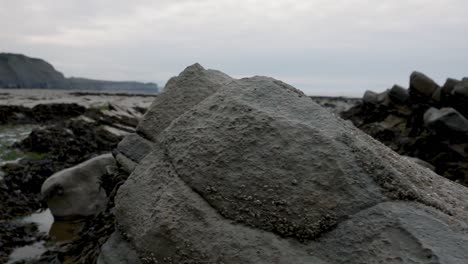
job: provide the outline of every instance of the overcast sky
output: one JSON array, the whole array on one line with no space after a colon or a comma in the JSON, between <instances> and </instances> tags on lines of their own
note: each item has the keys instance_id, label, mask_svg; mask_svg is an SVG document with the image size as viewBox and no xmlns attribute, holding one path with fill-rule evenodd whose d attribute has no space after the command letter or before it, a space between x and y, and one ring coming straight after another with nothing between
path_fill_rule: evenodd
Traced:
<instances>
[{"instance_id":1,"label":"overcast sky","mask_svg":"<svg viewBox=\"0 0 468 264\"><path fill-rule=\"evenodd\" d=\"M265 75L275 77L293 85L309 94L361 96L366 89L381 91L397 83L407 86L409 73L414 70L423 71L440 83L447 77L460 78L468 74L468 1L463 0L250 0L22 0L0 0L0 51L19 53L47 60L66 75L105 79L151 81L163 85L169 77L176 75L188 65L199 62L206 68L218 69L234 77Z\"/></svg>"}]
</instances>

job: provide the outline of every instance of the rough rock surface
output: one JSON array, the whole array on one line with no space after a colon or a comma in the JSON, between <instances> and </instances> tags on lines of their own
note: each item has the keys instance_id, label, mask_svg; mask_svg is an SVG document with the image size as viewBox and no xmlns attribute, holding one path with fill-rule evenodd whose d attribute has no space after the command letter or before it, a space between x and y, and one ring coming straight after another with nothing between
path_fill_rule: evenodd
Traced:
<instances>
[{"instance_id":1,"label":"rough rock surface","mask_svg":"<svg viewBox=\"0 0 468 264\"><path fill-rule=\"evenodd\" d=\"M186 68L179 76L171 78L167 83L163 91L153 102L148 111L144 116L137 128L137 132L153 142L159 133L165 129L173 120L218 90L223 85L232 81L233 79L227 75L221 72L213 70L206 70L199 64L195 64Z\"/></svg>"},{"instance_id":2,"label":"rough rock surface","mask_svg":"<svg viewBox=\"0 0 468 264\"><path fill-rule=\"evenodd\" d=\"M140 126L147 135L157 135L157 146L141 162L119 191L116 200L116 214L117 226L143 263L355 263L402 262L427 263L428 258L434 263L464 263L468 261L467 248L468 192L464 187L449 181L405 159L319 106L295 88L274 79L263 77L227 81L219 90L196 105L188 106L184 113L172 122L164 118L147 119ZM197 67L189 72L196 84L206 73Z\"/></svg>"},{"instance_id":3,"label":"rough rock surface","mask_svg":"<svg viewBox=\"0 0 468 264\"><path fill-rule=\"evenodd\" d=\"M403 157L423 167L429 169L433 171L435 171L435 167L427 162L424 161L420 159L412 157L406 156L403 155Z\"/></svg>"}]
</instances>

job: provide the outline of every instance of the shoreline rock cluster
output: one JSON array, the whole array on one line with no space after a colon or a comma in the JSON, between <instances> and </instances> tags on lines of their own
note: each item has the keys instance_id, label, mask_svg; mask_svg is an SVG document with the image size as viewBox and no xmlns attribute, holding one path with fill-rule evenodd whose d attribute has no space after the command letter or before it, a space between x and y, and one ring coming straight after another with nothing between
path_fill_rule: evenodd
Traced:
<instances>
[{"instance_id":1,"label":"shoreline rock cluster","mask_svg":"<svg viewBox=\"0 0 468 264\"><path fill-rule=\"evenodd\" d=\"M466 78L461 81L449 78L444 85L440 86L427 76L419 72L415 72L410 75L409 89L397 85L379 94L369 91L365 93L362 102L340 115L345 119L351 120L357 127L402 155L418 158L432 165L438 174L462 184L468 185L468 79Z\"/></svg>"},{"instance_id":2,"label":"shoreline rock cluster","mask_svg":"<svg viewBox=\"0 0 468 264\"><path fill-rule=\"evenodd\" d=\"M1 115L8 117L4 125L28 125L33 124L37 126L24 140L16 143L11 147L26 153L33 153L34 157L27 157L15 162L6 163L1 168L4 174L3 178L0 182L0 216L0 236L2 243L0 254L0 262L5 261L12 249L19 246L30 244L42 239L48 239L38 235L34 228L21 225L15 222L15 218L32 213L44 206L40 193L41 186L46 179L53 174L104 153L110 153L125 136L135 131L136 126L145 110L142 105L134 108L116 103L108 103L98 107L87 108L75 103L45 104L40 103L31 108L9 105L0 106ZM18 232L14 230L26 230L23 232Z\"/></svg>"},{"instance_id":3,"label":"shoreline rock cluster","mask_svg":"<svg viewBox=\"0 0 468 264\"><path fill-rule=\"evenodd\" d=\"M196 63L169 81L164 91L154 102L138 126L136 135L127 136L120 144L116 153L133 162L127 169L133 172L119 189L115 198L115 232L102 247L98 263L363 263L391 262L438 263L465 263L468 259L466 248L467 203L468 195L466 188L450 181L402 157L356 128L323 109L300 91L280 81L266 77L235 79L217 71L207 70ZM148 147L143 151L128 142L139 142Z\"/></svg>"},{"instance_id":4,"label":"shoreline rock cluster","mask_svg":"<svg viewBox=\"0 0 468 264\"><path fill-rule=\"evenodd\" d=\"M439 90L441 101L449 99L434 82L420 73L413 73L409 91L398 86L383 94L366 93L364 101L342 114L357 125L341 119L292 86L272 78L259 76L237 79L215 70L208 70L196 63L168 81L163 92L156 97L146 113L141 118L131 119L116 105L98 113L86 110L84 115L70 119L79 123L93 121L110 131L126 131L109 145L118 167L116 171L100 178L109 200L103 212L87 220L78 238L70 243L44 254L37 263L62 262L107 264L116 263L313 263L323 264L352 263L466 263L468 259L467 243L468 229L468 189L396 153L356 127L370 125L375 122L388 129L388 122L394 120L401 127L400 119L407 117L408 137L427 136L431 140L464 133L457 118L464 110L457 106L456 110L444 109L447 105L433 103ZM72 147L80 145L67 142L52 123L47 132L37 131L19 145L37 148L68 160L59 149L50 148L52 136ZM336 107L331 100L321 98L325 107ZM72 125L68 125L64 132L74 134ZM86 157L86 153L78 152L80 157ZM458 89L459 81L451 91ZM66 152L74 153L73 147Z\"/></svg>"}]
</instances>

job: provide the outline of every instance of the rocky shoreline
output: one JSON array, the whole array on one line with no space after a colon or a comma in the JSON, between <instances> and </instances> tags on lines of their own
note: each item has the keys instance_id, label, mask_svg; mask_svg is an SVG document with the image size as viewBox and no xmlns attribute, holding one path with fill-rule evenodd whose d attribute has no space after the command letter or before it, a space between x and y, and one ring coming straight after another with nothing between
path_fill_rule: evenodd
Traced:
<instances>
[{"instance_id":1,"label":"rocky shoreline","mask_svg":"<svg viewBox=\"0 0 468 264\"><path fill-rule=\"evenodd\" d=\"M448 78L444 85L440 86L427 76L415 71L410 77L408 90L396 84L390 89L378 94L371 91L366 92L361 103L340 114L345 119L351 120L357 127L402 155L417 158L433 166L436 173L461 184L468 185L468 79L458 80Z\"/></svg>"},{"instance_id":2,"label":"rocky shoreline","mask_svg":"<svg viewBox=\"0 0 468 264\"><path fill-rule=\"evenodd\" d=\"M412 73L409 90L396 86L381 94L366 92L363 99L308 96L288 84L266 77L235 79L219 71L205 69L197 63L185 69L180 75L169 80L163 92L144 106L127 107L114 103L97 106L89 103L80 114L42 125L13 146L23 151L43 155L39 160L26 159L3 166L6 190L18 190L22 197L14 197L11 204L25 202L18 208L30 208L32 211L6 212L13 217L29 213L44 206L38 198L38 187L50 174L90 159L101 153L112 152L119 169L101 176L100 184L109 199L104 211L85 219L77 237L67 243L51 247L38 259L27 263L238 263L407 263L464 263L468 258L466 253L467 189L456 182L466 183L465 171L468 127L464 126L466 107L461 101L466 81L449 80L442 88L422 73ZM6 241L0 260L5 260L12 248L43 239L31 225L18 226L4 219L0 241ZM418 158L429 163L425 168L409 157ZM426 168L432 166L439 175Z\"/></svg>"},{"instance_id":3,"label":"rocky shoreline","mask_svg":"<svg viewBox=\"0 0 468 264\"><path fill-rule=\"evenodd\" d=\"M28 94L28 98L19 96L17 101L23 104L25 99L30 101L29 107L14 104L14 99L18 92L4 94L0 102L0 115L1 125L7 128L17 126L29 126L34 127L27 137L7 147L15 155L9 155L8 160L20 159L14 162L5 161L1 168L3 176L0 182L0 198L2 202L0 206L0 262L6 262L9 255L13 249L26 245L30 245L39 241L47 241L47 236L39 233L33 224L26 225L14 220L46 207L43 203L40 196L40 188L45 179L54 173L82 162L102 153L109 153L114 149L124 136L135 131L136 126L143 113L155 96L134 95L126 97L122 95L87 94L77 95L54 91L42 91L38 93ZM64 94L67 102L58 102ZM34 96L45 92L49 97ZM1 105L2 100L9 103Z\"/></svg>"},{"instance_id":4,"label":"rocky shoreline","mask_svg":"<svg viewBox=\"0 0 468 264\"><path fill-rule=\"evenodd\" d=\"M465 187L446 179L398 154L317 104L294 87L273 78L256 76L251 78L235 79L219 71L205 69L198 63L185 69L179 76L172 78L139 123L136 134L127 136L118 146L118 153L134 163L118 163L132 173L120 188L115 199L115 231L101 248L97 263L384 263L463 263L467 261L466 234L468 192ZM151 151L143 151L141 146L150 146Z\"/></svg>"}]
</instances>

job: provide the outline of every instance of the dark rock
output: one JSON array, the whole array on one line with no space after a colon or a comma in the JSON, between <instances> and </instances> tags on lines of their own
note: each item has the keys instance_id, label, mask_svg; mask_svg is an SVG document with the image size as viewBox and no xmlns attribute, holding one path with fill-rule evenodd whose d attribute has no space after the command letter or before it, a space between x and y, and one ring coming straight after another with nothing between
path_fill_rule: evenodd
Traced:
<instances>
[{"instance_id":1,"label":"dark rock","mask_svg":"<svg viewBox=\"0 0 468 264\"><path fill-rule=\"evenodd\" d=\"M430 108L424 115L424 121L425 125L434 130L438 133L446 133L449 135L455 133L461 133L463 134L468 133L468 120L462 116L459 112L452 108L441 108L443 109Z\"/></svg>"},{"instance_id":2,"label":"dark rock","mask_svg":"<svg viewBox=\"0 0 468 264\"><path fill-rule=\"evenodd\" d=\"M40 187L46 178L55 172L56 166L51 159L38 160L28 159L23 159L16 163L8 163L0 169L6 173L0 187L0 199L3 203L0 203L0 211L1 219L8 219L32 213L41 208Z\"/></svg>"},{"instance_id":3,"label":"dark rock","mask_svg":"<svg viewBox=\"0 0 468 264\"><path fill-rule=\"evenodd\" d=\"M14 249L20 247L32 244L42 237L38 233L37 227L33 224L24 224L16 222L8 222L0 219L0 263L7 263L9 260L9 256ZM2 199L2 204L4 201Z\"/></svg>"},{"instance_id":4,"label":"dark rock","mask_svg":"<svg viewBox=\"0 0 468 264\"><path fill-rule=\"evenodd\" d=\"M455 87L460 87L464 82L448 78L442 88L437 88L430 98L414 90L405 104L359 104L340 115L344 118L351 121L359 128L400 154L417 158L434 166L437 173L451 179L464 184L468 184L468 172L464 172L468 159L468 137L464 127L468 113L468 98L462 95L454 93ZM428 78L418 73L413 73L412 79L417 87L418 83L426 83L425 87L436 87L435 83ZM444 110L436 110L439 108L448 108L455 109L450 111Z\"/></svg>"},{"instance_id":5,"label":"dark rock","mask_svg":"<svg viewBox=\"0 0 468 264\"><path fill-rule=\"evenodd\" d=\"M429 98L431 98L433 94L437 89L439 87L437 83L436 83L431 79L422 73L416 71L411 74L410 79L410 86L409 90L411 95L417 97L417 96L421 96Z\"/></svg>"},{"instance_id":6,"label":"dark rock","mask_svg":"<svg viewBox=\"0 0 468 264\"><path fill-rule=\"evenodd\" d=\"M82 119L73 119L68 121L44 127L41 127L33 130L28 137L18 144L15 145L23 150L41 153L46 153L50 156L53 156L56 161L70 165L74 165L84 161L97 154L109 152L116 147L118 143L123 137L114 134L108 131L102 126L95 122L89 122Z\"/></svg>"},{"instance_id":7,"label":"dark rock","mask_svg":"<svg viewBox=\"0 0 468 264\"><path fill-rule=\"evenodd\" d=\"M37 105L32 108L25 107L21 106L11 105L4 105L0 106L0 124L7 124L11 125L18 124L28 124L47 123L51 123L72 118L81 115L85 112L86 108L82 106L75 103L69 104L41 104Z\"/></svg>"},{"instance_id":8,"label":"dark rock","mask_svg":"<svg viewBox=\"0 0 468 264\"><path fill-rule=\"evenodd\" d=\"M19 124L36 123L36 121L32 112L31 109L26 107L13 105L0 105L0 125L13 124Z\"/></svg>"},{"instance_id":9,"label":"dark rock","mask_svg":"<svg viewBox=\"0 0 468 264\"><path fill-rule=\"evenodd\" d=\"M389 90L388 94L389 98L394 102L398 104L402 104L406 103L409 99L409 94L407 90L407 89L397 85L395 85Z\"/></svg>"},{"instance_id":10,"label":"dark rock","mask_svg":"<svg viewBox=\"0 0 468 264\"><path fill-rule=\"evenodd\" d=\"M456 85L460 83L460 81L455 79L449 78L448 78L442 87L442 94L447 95L453 94L452 93L452 92Z\"/></svg>"},{"instance_id":11,"label":"dark rock","mask_svg":"<svg viewBox=\"0 0 468 264\"><path fill-rule=\"evenodd\" d=\"M348 110L352 107L362 102L361 98L341 97L340 97L318 96L309 96L313 101L337 115L339 115L344 111Z\"/></svg>"},{"instance_id":12,"label":"dark rock","mask_svg":"<svg viewBox=\"0 0 468 264\"><path fill-rule=\"evenodd\" d=\"M464 79L463 81L455 85L454 90L453 88L452 93L456 96L462 96L468 98L468 80Z\"/></svg>"},{"instance_id":13,"label":"dark rock","mask_svg":"<svg viewBox=\"0 0 468 264\"><path fill-rule=\"evenodd\" d=\"M41 104L34 106L31 110L34 115L34 119L39 123L46 123L55 122L68 119L81 115L86 112L86 107L73 103L69 104L65 103L60 103L56 104Z\"/></svg>"},{"instance_id":14,"label":"dark rock","mask_svg":"<svg viewBox=\"0 0 468 264\"><path fill-rule=\"evenodd\" d=\"M363 103L368 104L374 104L372 105L378 104L378 94L372 91L368 91L370 90L366 91L365 92L363 98Z\"/></svg>"}]
</instances>

